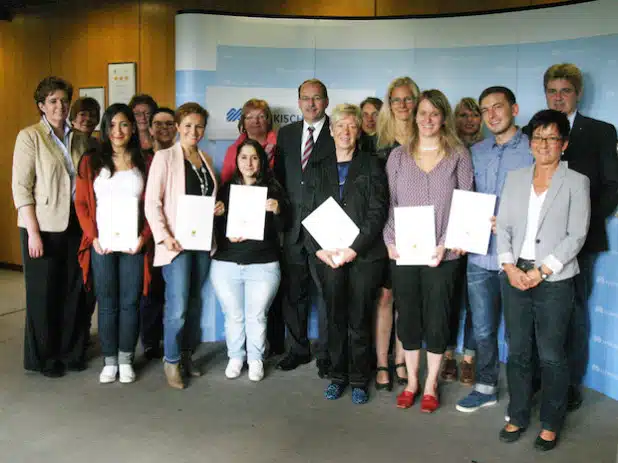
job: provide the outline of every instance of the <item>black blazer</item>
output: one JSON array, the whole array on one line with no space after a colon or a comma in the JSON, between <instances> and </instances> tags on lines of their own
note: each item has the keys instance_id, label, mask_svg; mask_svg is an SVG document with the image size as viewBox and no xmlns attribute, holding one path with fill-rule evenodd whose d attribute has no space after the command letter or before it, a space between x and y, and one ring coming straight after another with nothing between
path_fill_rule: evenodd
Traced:
<instances>
[{"instance_id":1,"label":"black blazer","mask_svg":"<svg viewBox=\"0 0 618 463\"><path fill-rule=\"evenodd\" d=\"M613 214L618 204L618 172L617 135L615 127L611 124L584 116L577 112L569 138L569 144L562 157L562 161L567 161L569 168L588 177L590 181L590 190L591 212L589 231L582 252L599 252L608 250L608 241L605 222L606 218ZM530 136L530 130L527 125L525 133Z\"/></svg>"},{"instance_id":2,"label":"black blazer","mask_svg":"<svg viewBox=\"0 0 618 463\"><path fill-rule=\"evenodd\" d=\"M334 142L330 133L329 119L327 115L323 126L316 141L310 158L304 172L301 168L301 146L303 126L303 121L299 121L280 128L277 138L277 156L275 157L274 172L277 179L287 192L290 202L289 224L284 233L284 246L293 245L301 241L301 222L303 218L302 209L304 190L304 182L307 170L314 164L319 162L323 165L331 165L336 169L336 160Z\"/></svg>"},{"instance_id":3,"label":"black blazer","mask_svg":"<svg viewBox=\"0 0 618 463\"><path fill-rule=\"evenodd\" d=\"M343 190L342 198L340 200L338 171L336 164L331 162L330 158L317 161L305 169L306 174L304 216L308 215L328 198L332 196L360 229L360 233L351 247L357 254L357 260L368 262L386 258L387 252L382 236L382 232L388 216L389 200L387 177L380 161L375 156L365 152L357 151L353 156ZM320 248L316 241L307 233L305 237L305 245L308 251L314 254Z\"/></svg>"}]
</instances>

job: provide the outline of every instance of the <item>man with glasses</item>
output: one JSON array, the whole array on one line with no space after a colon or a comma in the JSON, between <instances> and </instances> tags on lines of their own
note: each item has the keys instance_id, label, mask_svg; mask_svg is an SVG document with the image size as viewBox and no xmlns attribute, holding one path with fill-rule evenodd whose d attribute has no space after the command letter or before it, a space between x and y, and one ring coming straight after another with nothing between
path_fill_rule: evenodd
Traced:
<instances>
[{"instance_id":1,"label":"man with glasses","mask_svg":"<svg viewBox=\"0 0 618 463\"><path fill-rule=\"evenodd\" d=\"M487 255L469 254L467 266L467 282L474 337L476 341L476 383L472 392L458 402L456 406L457 410L464 412L471 412L497 403L497 388L499 373L498 331L502 314L502 298L495 236L491 236ZM528 137L515 124L515 118L519 111L515 96L511 90L505 87L496 86L484 89L478 100L483 120L493 136L473 145L471 151L474 168L476 192L497 195L497 210L502 189L509 172L521 168L530 166L534 161L530 153Z\"/></svg>"},{"instance_id":2,"label":"man with glasses","mask_svg":"<svg viewBox=\"0 0 618 463\"><path fill-rule=\"evenodd\" d=\"M315 256L309 254L304 245L305 237L301 222L306 215L302 204L306 203L304 188L304 172L307 165L314 162L322 162L326 158L332 158L332 169L336 171L336 160L334 143L329 128L329 118L324 114L329 102L326 86L318 79L309 79L301 84L298 89L298 105L303 115L303 120L288 125L280 129L277 139L277 155L275 159L275 171L278 179L286 189L292 206L290 222L284 236L282 263L285 270L283 274L284 295L283 314L288 333L288 352L276 367L282 370L292 370L311 361L311 353L308 335L308 320L311 306L310 295L311 280L316 285L318 296L319 338L316 343L315 353L318 375L322 378L328 375L330 367L327 342L326 314L316 270Z\"/></svg>"},{"instance_id":3,"label":"man with glasses","mask_svg":"<svg viewBox=\"0 0 618 463\"><path fill-rule=\"evenodd\" d=\"M588 299L592 290L594 265L599 253L608 249L608 242L605 224L606 219L613 214L618 204L618 176L617 135L614 125L584 116L577 109L583 90L583 80L581 70L572 63L554 64L545 72L543 82L548 109L556 109L567 115L571 128L568 146L560 160L568 162L568 167L588 177L590 181L591 216L589 230L585 244L578 256L579 274L575 276L575 306L570 325L567 346L570 374L570 384L568 398L568 410L576 410L582 403L581 386L588 362L589 317L588 308Z\"/></svg>"},{"instance_id":4,"label":"man with glasses","mask_svg":"<svg viewBox=\"0 0 618 463\"><path fill-rule=\"evenodd\" d=\"M172 109L165 107L160 107L153 112L150 118L149 129L149 133L153 141L153 154L160 150L169 148L175 143L177 132L174 116L176 115Z\"/></svg>"}]
</instances>

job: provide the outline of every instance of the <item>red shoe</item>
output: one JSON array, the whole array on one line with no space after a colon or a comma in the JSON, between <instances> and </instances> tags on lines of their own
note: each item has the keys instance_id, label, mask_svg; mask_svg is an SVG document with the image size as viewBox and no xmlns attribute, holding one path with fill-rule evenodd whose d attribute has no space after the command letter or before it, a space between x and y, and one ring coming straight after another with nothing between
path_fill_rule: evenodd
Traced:
<instances>
[{"instance_id":1,"label":"red shoe","mask_svg":"<svg viewBox=\"0 0 618 463\"><path fill-rule=\"evenodd\" d=\"M432 413L439 408L440 403L437 397L429 394L425 394L422 398L421 403L421 412L426 413Z\"/></svg>"},{"instance_id":2,"label":"red shoe","mask_svg":"<svg viewBox=\"0 0 618 463\"><path fill-rule=\"evenodd\" d=\"M397 397L397 408L406 409L412 407L414 404L417 392L412 392L407 390L403 390Z\"/></svg>"}]
</instances>

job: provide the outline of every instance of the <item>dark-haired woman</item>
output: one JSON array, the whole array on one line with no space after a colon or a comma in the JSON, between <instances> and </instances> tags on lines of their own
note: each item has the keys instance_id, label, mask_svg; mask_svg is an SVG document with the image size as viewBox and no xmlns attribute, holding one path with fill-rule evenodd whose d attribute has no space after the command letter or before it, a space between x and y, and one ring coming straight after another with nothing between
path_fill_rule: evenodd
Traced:
<instances>
[{"instance_id":1,"label":"dark-haired woman","mask_svg":"<svg viewBox=\"0 0 618 463\"><path fill-rule=\"evenodd\" d=\"M248 363L248 376L251 381L259 381L264 377L263 358L265 349L267 322L267 312L277 292L280 281L280 268L279 264L280 250L278 234L283 229L285 213L289 208L283 189L270 173L267 154L259 142L251 139L247 139L238 146L235 163L236 169L231 181L222 188L220 198L228 209L231 185L246 185L268 187L267 200L265 206L266 216L264 241L250 240L239 237L226 238L226 230L227 214L217 218L216 224L219 246L212 263L210 277L217 296L222 306L225 319L225 330L229 361L225 373L228 378L233 379L240 375L246 356Z\"/></svg>"},{"instance_id":2,"label":"dark-haired woman","mask_svg":"<svg viewBox=\"0 0 618 463\"><path fill-rule=\"evenodd\" d=\"M87 150L88 140L83 134L71 131L66 122L73 90L71 84L58 77L47 77L40 82L34 93L34 99L41 116L39 122L20 131L15 142L12 176L12 190L14 203L17 210L26 290L26 312L24 354L24 369L37 372L49 377L63 376L65 369L80 370L84 369L85 317L79 306L83 283L76 255L82 235L73 205L76 167L82 154Z\"/></svg>"},{"instance_id":3,"label":"dark-haired woman","mask_svg":"<svg viewBox=\"0 0 618 463\"><path fill-rule=\"evenodd\" d=\"M136 131L136 122L132 110L125 104L113 104L104 113L102 122L101 146L85 155L79 165L76 194L76 210L83 232L79 255L79 261L83 271L84 281L88 286L92 275L98 307L98 331L105 364L98 379L102 383L115 382L117 375L121 383L131 383L136 379L132 365L134 351L138 336L138 307L144 284L144 274L148 267L146 256L141 250L152 235L143 216L143 195L146 178L146 169ZM99 229L112 218L106 212L120 202L135 198L139 202L140 233L133 248L122 252L113 252L99 241Z\"/></svg>"}]
</instances>

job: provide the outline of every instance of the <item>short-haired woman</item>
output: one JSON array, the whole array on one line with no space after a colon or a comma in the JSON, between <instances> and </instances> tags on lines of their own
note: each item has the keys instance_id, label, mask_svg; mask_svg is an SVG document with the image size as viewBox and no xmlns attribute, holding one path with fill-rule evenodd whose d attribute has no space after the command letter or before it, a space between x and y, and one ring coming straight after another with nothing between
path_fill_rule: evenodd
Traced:
<instances>
[{"instance_id":1,"label":"short-haired woman","mask_svg":"<svg viewBox=\"0 0 618 463\"><path fill-rule=\"evenodd\" d=\"M73 129L80 131L90 138L92 135L101 118L101 107L96 99L89 97L83 97L76 100L71 107L69 115L69 121L71 122Z\"/></svg>"},{"instance_id":2,"label":"short-haired woman","mask_svg":"<svg viewBox=\"0 0 618 463\"><path fill-rule=\"evenodd\" d=\"M16 140L13 159L12 180L13 201L18 213L22 257L26 287L26 314L24 356L24 368L51 377L61 377L66 370L84 370L84 363L86 314L81 309L82 277L77 258L77 253L82 234L74 208L75 174L81 156L89 148L86 135L72 131L66 122L73 90L71 84L60 78L51 76L41 80L34 93L34 100L41 117L39 122L20 131Z\"/></svg>"},{"instance_id":3,"label":"short-haired woman","mask_svg":"<svg viewBox=\"0 0 618 463\"><path fill-rule=\"evenodd\" d=\"M556 445L566 412L569 375L565 345L574 302L574 276L579 273L577 254L585 243L590 217L589 179L560 162L561 155L567 147L570 125L566 115L556 110L544 110L535 114L529 124L531 130L530 147L536 162L533 166L509 172L503 189L497 221L497 249L499 262L503 269L501 284L506 332L509 343L509 355L507 363L507 376L510 399L508 410L510 421L500 432L500 439L505 442L515 442L529 425L531 408L534 348L538 350L541 369L541 404L540 411L541 431L535 442L535 447L542 451L552 450Z\"/></svg>"},{"instance_id":4,"label":"short-haired woman","mask_svg":"<svg viewBox=\"0 0 618 463\"><path fill-rule=\"evenodd\" d=\"M367 97L361 102L360 106L362 121L361 134L359 140L359 147L362 151L370 153L376 153L377 149L377 122L379 113L383 105L383 103L381 99L374 97Z\"/></svg>"},{"instance_id":5,"label":"short-haired woman","mask_svg":"<svg viewBox=\"0 0 618 463\"><path fill-rule=\"evenodd\" d=\"M128 105L133 111L137 124L137 132L139 137L142 150L152 149L153 141L149 132L149 123L152 115L158 107L158 105L151 95L144 94L136 94L131 99Z\"/></svg>"},{"instance_id":6,"label":"short-haired woman","mask_svg":"<svg viewBox=\"0 0 618 463\"><path fill-rule=\"evenodd\" d=\"M309 164L305 172L306 202L304 206L308 214L329 198L335 199L361 231L349 248L340 249L320 249L317 243L308 235L305 246L319 258L317 270L323 290L328 316L328 349L332 364L330 372L331 383L325 390L325 397L330 400L339 399L348 384L352 387L352 402L362 405L368 401L368 385L371 373L371 324L373 308L384 270L386 251L380 237L388 212L388 191L385 174L380 161L372 154L358 151L357 143L362 121L359 108L354 105L342 104L335 107L330 117L330 130L334 140L337 168L333 169L329 159Z\"/></svg>"},{"instance_id":7,"label":"short-haired woman","mask_svg":"<svg viewBox=\"0 0 618 463\"><path fill-rule=\"evenodd\" d=\"M177 207L182 195L217 196L217 183L211 159L199 149L198 145L204 135L209 113L197 103L185 103L176 110L176 125L180 139L170 148L157 152L150 168L146 190L145 213L153 234L155 243L154 266L161 267L165 285L164 340L164 369L169 386L180 390L185 387L180 368L181 361L187 373L192 376L199 376L200 372L192 365L191 356L201 341L200 323L210 264L210 253L206 251L184 250L175 237ZM222 202L216 202L214 215L223 215L224 209Z\"/></svg>"},{"instance_id":8,"label":"short-haired woman","mask_svg":"<svg viewBox=\"0 0 618 463\"><path fill-rule=\"evenodd\" d=\"M398 333L403 345L409 377L407 387L397 398L397 407L408 408L412 406L419 391L418 372L421 346L425 341L427 354L427 373L421 405L421 411L431 413L439 407L438 378L442 357L447 347L449 336L449 318L451 310L454 284L458 275L459 251L445 249L446 230L450 211L452 195L455 189L473 190L473 169L470 155L456 134L451 107L445 95L438 90L427 90L421 94L416 113L411 140L408 146L402 146L392 151L386 167L390 192L389 218L384 229L384 239L392 260L393 288L395 303L399 310ZM395 238L394 207L433 206L435 215L435 262L431 265L398 266L395 262L399 255Z\"/></svg>"},{"instance_id":9,"label":"short-haired woman","mask_svg":"<svg viewBox=\"0 0 618 463\"><path fill-rule=\"evenodd\" d=\"M376 153L378 157L385 165L392 150L400 146L408 146L412 135L414 122L414 115L420 93L418 86L410 77L400 77L393 80L388 86L384 103L378 116ZM376 389L392 390L392 381L389 372L388 358L395 318L397 310L393 305L392 280L390 266L387 261L378 298L375 331L376 356L377 360L377 372L375 382ZM395 332L395 358L394 373L398 384L407 384L407 374L402 344Z\"/></svg>"},{"instance_id":10,"label":"short-haired woman","mask_svg":"<svg viewBox=\"0 0 618 463\"><path fill-rule=\"evenodd\" d=\"M289 202L281 185L274 179L268 166L267 154L259 142L251 139L246 139L237 147L236 170L230 182L224 185L219 196L228 211L231 185L248 185L266 187L268 191L265 207L266 220L263 240L250 240L241 236L226 238L227 214L217 218L216 223L218 248L213 258L210 274L211 281L225 317L225 330L229 361L225 372L226 378L233 379L239 377L246 357L248 365L248 376L251 381L260 381L264 375L263 363L265 351L267 328L267 312L278 290L281 276L279 262L280 255L279 234L284 228L286 214L289 213Z\"/></svg>"},{"instance_id":11,"label":"short-haired woman","mask_svg":"<svg viewBox=\"0 0 618 463\"><path fill-rule=\"evenodd\" d=\"M148 274L148 260L143 248L151 238L151 233L143 214L143 196L146 179L146 165L141 153L134 115L127 105L118 103L110 106L104 113L101 128L101 143L99 147L88 152L81 160L77 179L75 207L83 232L79 255L85 284L89 285L92 277L96 299L98 303L98 332L105 364L99 376L100 383L113 383L118 375L121 383L130 383L134 381L133 358L139 330L138 313L141 293L147 292ZM116 202L128 199L138 199L138 224L139 236L133 248L118 253L104 247L107 243L101 243L99 231L111 218L107 212L113 208Z\"/></svg>"}]
</instances>

